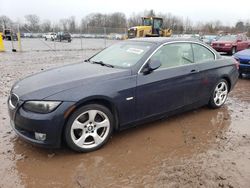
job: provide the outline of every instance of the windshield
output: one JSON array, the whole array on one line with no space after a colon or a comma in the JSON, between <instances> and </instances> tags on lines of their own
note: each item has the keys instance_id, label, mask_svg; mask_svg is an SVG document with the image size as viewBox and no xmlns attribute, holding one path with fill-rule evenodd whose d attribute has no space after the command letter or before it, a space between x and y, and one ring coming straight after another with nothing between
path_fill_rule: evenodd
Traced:
<instances>
[{"instance_id":1,"label":"windshield","mask_svg":"<svg viewBox=\"0 0 250 188\"><path fill-rule=\"evenodd\" d=\"M230 35L228 36L223 36L218 39L218 41L236 41L237 38L236 35Z\"/></svg>"},{"instance_id":2,"label":"windshield","mask_svg":"<svg viewBox=\"0 0 250 188\"><path fill-rule=\"evenodd\" d=\"M152 21L154 21L150 18L143 18L143 25L146 26L152 26Z\"/></svg>"},{"instance_id":3,"label":"windshield","mask_svg":"<svg viewBox=\"0 0 250 188\"><path fill-rule=\"evenodd\" d=\"M153 43L145 42L122 42L115 44L105 49L90 59L88 60L91 62L101 62L105 64L111 65L115 67L126 68L128 68L136 64L151 47Z\"/></svg>"}]
</instances>

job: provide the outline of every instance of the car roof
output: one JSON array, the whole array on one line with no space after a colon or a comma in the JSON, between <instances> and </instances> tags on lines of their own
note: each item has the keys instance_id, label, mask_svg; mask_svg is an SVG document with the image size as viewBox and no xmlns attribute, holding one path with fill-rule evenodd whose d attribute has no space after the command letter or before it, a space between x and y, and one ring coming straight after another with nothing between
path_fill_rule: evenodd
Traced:
<instances>
[{"instance_id":1,"label":"car roof","mask_svg":"<svg viewBox=\"0 0 250 188\"><path fill-rule=\"evenodd\" d=\"M177 41L176 42L180 41L189 42L202 42L199 40L191 37L189 38L176 37L178 38L170 37L146 37L144 38L139 38L129 39L129 41L147 42L155 43L160 44L162 44L168 42L173 42Z\"/></svg>"}]
</instances>

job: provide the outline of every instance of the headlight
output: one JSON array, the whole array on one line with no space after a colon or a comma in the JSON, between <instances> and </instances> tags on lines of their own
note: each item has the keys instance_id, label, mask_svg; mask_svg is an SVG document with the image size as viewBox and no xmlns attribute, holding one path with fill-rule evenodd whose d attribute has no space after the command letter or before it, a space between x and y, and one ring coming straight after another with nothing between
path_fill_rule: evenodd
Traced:
<instances>
[{"instance_id":1,"label":"headlight","mask_svg":"<svg viewBox=\"0 0 250 188\"><path fill-rule=\"evenodd\" d=\"M226 42L225 46L231 46L233 44L227 43Z\"/></svg>"},{"instance_id":2,"label":"headlight","mask_svg":"<svg viewBox=\"0 0 250 188\"><path fill-rule=\"evenodd\" d=\"M51 112L57 108L61 103L62 102L56 101L28 101L24 103L23 108L27 111L35 112L36 113L43 113L43 114Z\"/></svg>"}]
</instances>

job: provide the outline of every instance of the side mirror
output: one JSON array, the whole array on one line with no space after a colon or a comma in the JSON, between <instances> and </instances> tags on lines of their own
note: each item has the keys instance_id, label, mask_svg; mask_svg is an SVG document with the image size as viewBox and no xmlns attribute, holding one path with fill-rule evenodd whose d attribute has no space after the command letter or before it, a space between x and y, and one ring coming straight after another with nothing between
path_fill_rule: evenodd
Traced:
<instances>
[{"instance_id":1,"label":"side mirror","mask_svg":"<svg viewBox=\"0 0 250 188\"><path fill-rule=\"evenodd\" d=\"M147 64L147 66L143 69L143 73L146 74L148 74L157 69L161 66L161 62L158 60L152 60L150 59Z\"/></svg>"}]
</instances>

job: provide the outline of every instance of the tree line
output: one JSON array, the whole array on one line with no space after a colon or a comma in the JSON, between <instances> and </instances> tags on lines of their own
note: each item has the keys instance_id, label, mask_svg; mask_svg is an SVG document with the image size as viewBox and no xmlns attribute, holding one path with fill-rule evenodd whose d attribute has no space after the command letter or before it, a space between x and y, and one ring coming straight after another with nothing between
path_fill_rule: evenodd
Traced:
<instances>
[{"instance_id":1,"label":"tree line","mask_svg":"<svg viewBox=\"0 0 250 188\"><path fill-rule=\"evenodd\" d=\"M171 28L175 34L185 34L183 33L192 34L196 33L213 34L218 34L219 32L230 33L235 33L246 32L250 37L250 20L239 21L233 26L229 26L225 25L219 20L212 21L208 22L197 22L195 23L187 17L185 18L168 13L158 13L156 14L154 10L145 10L144 12L136 13L132 14L127 18L125 14L121 12L116 12L108 14L98 13L92 13L82 18L80 22L77 22L75 17L73 16L66 18L61 19L57 22L53 22L50 20L41 20L40 17L34 14L31 14L24 16L24 22L11 20L8 16L4 15L0 16L0 31L2 30L1 28L14 28L18 25L21 32L50 32L67 31L71 33L84 33L88 32L92 28L119 28L123 30L132 26L141 25L141 16L155 16L163 18L163 28Z\"/></svg>"}]
</instances>

